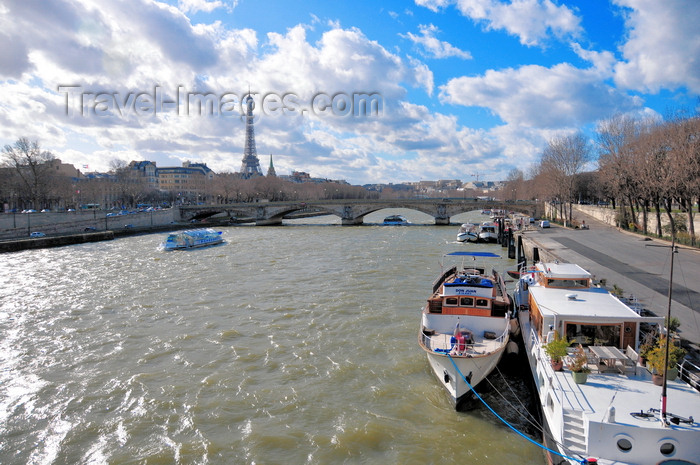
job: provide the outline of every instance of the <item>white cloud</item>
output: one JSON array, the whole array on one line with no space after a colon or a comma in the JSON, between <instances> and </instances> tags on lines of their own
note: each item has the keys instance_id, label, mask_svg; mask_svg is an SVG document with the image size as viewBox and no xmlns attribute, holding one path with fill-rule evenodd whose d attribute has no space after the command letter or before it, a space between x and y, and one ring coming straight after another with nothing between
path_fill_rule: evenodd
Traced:
<instances>
[{"instance_id":1,"label":"white cloud","mask_svg":"<svg viewBox=\"0 0 700 465\"><path fill-rule=\"evenodd\" d=\"M676 0L660 2L653 0L614 0L617 5L627 9L624 14L627 31L627 40L621 47L624 61L617 63L615 80L618 84L630 89L657 92L662 88L678 88L684 86L696 93L700 91L700 32L697 22L700 17L700 2Z\"/></svg>"},{"instance_id":2,"label":"white cloud","mask_svg":"<svg viewBox=\"0 0 700 465\"><path fill-rule=\"evenodd\" d=\"M581 70L565 62L549 68L537 65L529 65L515 69L511 68L499 71L491 70L479 77L461 77L450 80L447 84L441 87L440 97L444 102L468 106L479 106L488 108L509 124L526 127L541 128L554 128L579 127L591 121L609 116L617 111L627 111L639 106L640 102L617 91L603 82L600 70L595 67Z\"/></svg>"},{"instance_id":3,"label":"white cloud","mask_svg":"<svg viewBox=\"0 0 700 465\"><path fill-rule=\"evenodd\" d=\"M560 39L578 36L582 30L579 17L567 6L555 4L552 0L513 0L505 2L501 0L415 0L417 5L426 7L436 12L452 3L456 4L457 9L465 16L476 22L482 22L487 30L504 30L509 34L517 36L523 45L534 46L543 45L551 34Z\"/></svg>"},{"instance_id":4,"label":"white cloud","mask_svg":"<svg viewBox=\"0 0 700 465\"><path fill-rule=\"evenodd\" d=\"M432 72L429 67L425 64L411 57L408 57L410 65L414 68L414 74L417 84L425 89L428 96L432 96L434 88L434 77Z\"/></svg>"},{"instance_id":5,"label":"white cloud","mask_svg":"<svg viewBox=\"0 0 700 465\"><path fill-rule=\"evenodd\" d=\"M464 59L471 59L472 57L470 53L459 49L447 42L441 41L434 36L439 32L438 28L432 24L429 25L419 25L420 35L416 35L410 32L401 36L409 39L415 44L420 45L426 51L421 53L428 57L441 59L451 57L456 57Z\"/></svg>"},{"instance_id":6,"label":"white cloud","mask_svg":"<svg viewBox=\"0 0 700 465\"><path fill-rule=\"evenodd\" d=\"M450 4L452 0L415 0L416 5L425 7L431 10L431 11L438 12L439 10L444 8Z\"/></svg>"},{"instance_id":7,"label":"white cloud","mask_svg":"<svg viewBox=\"0 0 700 465\"><path fill-rule=\"evenodd\" d=\"M210 13L216 9L225 7L225 4L220 0L215 0L211 1L207 0L179 0L178 5L179 9L186 13L195 13L201 11L205 12Z\"/></svg>"}]
</instances>

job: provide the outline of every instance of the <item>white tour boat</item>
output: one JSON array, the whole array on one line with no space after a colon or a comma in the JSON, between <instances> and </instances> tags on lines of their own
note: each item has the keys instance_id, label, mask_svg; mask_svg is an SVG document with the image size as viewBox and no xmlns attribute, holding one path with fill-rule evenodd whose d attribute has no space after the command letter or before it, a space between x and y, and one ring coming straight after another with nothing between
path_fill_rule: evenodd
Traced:
<instances>
[{"instance_id":1,"label":"white tour boat","mask_svg":"<svg viewBox=\"0 0 700 465\"><path fill-rule=\"evenodd\" d=\"M203 228L176 232L169 234L166 240L162 245L162 248L167 251L174 250L178 250L196 248L219 244L223 242L223 238L220 231L216 231L210 228Z\"/></svg>"},{"instance_id":2,"label":"white tour boat","mask_svg":"<svg viewBox=\"0 0 700 465\"><path fill-rule=\"evenodd\" d=\"M456 408L462 399L492 371L502 357L509 340L510 320L512 305L501 276L494 270L490 276L486 276L484 267L466 266L462 263L459 267L455 266L443 272L433 285L432 294L423 310L419 334L419 345L426 352L429 363L438 380L447 391ZM488 252L454 252L445 255L469 258L471 263L476 257L499 258L496 254Z\"/></svg>"},{"instance_id":3,"label":"white tour boat","mask_svg":"<svg viewBox=\"0 0 700 465\"><path fill-rule=\"evenodd\" d=\"M410 221L405 218L404 216L400 215L392 215L385 218L384 219L383 224L386 225L406 225L410 224Z\"/></svg>"},{"instance_id":4,"label":"white tour boat","mask_svg":"<svg viewBox=\"0 0 700 465\"><path fill-rule=\"evenodd\" d=\"M682 380L667 381L668 392L667 401L662 399L662 389L652 381L652 374L637 362L640 343L640 326L663 325L663 317L643 317L601 287L592 286L592 275L577 265L554 262L538 264L523 270L516 287L514 299L527 355L543 414L545 443L550 464L594 463L607 465L640 464L688 465L700 463L700 424L692 418L700 418L700 393ZM564 357L565 367L560 372L554 369L545 349L545 343L560 336L575 344L587 373L587 380L574 380L573 368L577 358L573 351Z\"/></svg>"},{"instance_id":5,"label":"white tour boat","mask_svg":"<svg viewBox=\"0 0 700 465\"><path fill-rule=\"evenodd\" d=\"M457 242L477 242L479 237L478 236L478 232L477 225L466 223L461 225L457 235Z\"/></svg>"},{"instance_id":6,"label":"white tour boat","mask_svg":"<svg viewBox=\"0 0 700 465\"><path fill-rule=\"evenodd\" d=\"M485 222L480 225L478 235L480 241L485 242L498 242L498 228L496 223L492 222Z\"/></svg>"}]
</instances>

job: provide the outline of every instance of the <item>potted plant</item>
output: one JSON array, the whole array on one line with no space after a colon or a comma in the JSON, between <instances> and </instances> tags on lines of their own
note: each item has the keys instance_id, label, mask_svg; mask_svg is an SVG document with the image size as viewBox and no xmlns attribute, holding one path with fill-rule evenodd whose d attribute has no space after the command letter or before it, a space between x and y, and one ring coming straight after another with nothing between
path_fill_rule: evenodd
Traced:
<instances>
[{"instance_id":1,"label":"potted plant","mask_svg":"<svg viewBox=\"0 0 700 465\"><path fill-rule=\"evenodd\" d=\"M566 338L559 337L558 333L555 333L554 338L548 343L544 344L544 349L550 359L552 367L555 371L560 371L563 367L563 360L567 353L567 349L570 345Z\"/></svg>"},{"instance_id":2,"label":"potted plant","mask_svg":"<svg viewBox=\"0 0 700 465\"><path fill-rule=\"evenodd\" d=\"M642 343L640 344L639 353L639 363L641 366L645 366L649 355L654 348L656 344L657 333L654 329L644 334Z\"/></svg>"},{"instance_id":3,"label":"potted plant","mask_svg":"<svg viewBox=\"0 0 700 465\"><path fill-rule=\"evenodd\" d=\"M585 384L587 380L587 375L590 371L587 359L583 346L580 343L576 348L572 356L571 362L569 364L569 369L571 370L573 379L576 384Z\"/></svg>"},{"instance_id":4,"label":"potted plant","mask_svg":"<svg viewBox=\"0 0 700 465\"><path fill-rule=\"evenodd\" d=\"M648 353L648 366L651 370L654 383L658 385L662 385L667 338L663 336L658 339L658 344ZM669 348L667 370L667 380L675 380L678 374L676 366L679 361L683 358L686 351L672 341Z\"/></svg>"}]
</instances>

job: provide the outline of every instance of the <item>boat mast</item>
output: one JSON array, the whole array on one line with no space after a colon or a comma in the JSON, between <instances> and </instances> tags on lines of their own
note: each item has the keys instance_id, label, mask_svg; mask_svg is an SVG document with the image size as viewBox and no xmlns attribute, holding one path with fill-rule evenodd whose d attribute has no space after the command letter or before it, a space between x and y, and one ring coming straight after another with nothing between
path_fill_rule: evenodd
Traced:
<instances>
[{"instance_id":1,"label":"boat mast","mask_svg":"<svg viewBox=\"0 0 700 465\"><path fill-rule=\"evenodd\" d=\"M669 329L671 322L671 311L672 297L673 281L674 259L674 254L678 252L675 243L675 234L672 234L670 269L668 297L668 304L666 322L666 336L665 353L661 400L661 415L662 423L667 426L668 424L666 419L667 389L667 378L670 344L673 342L670 340L671 336Z\"/></svg>"}]
</instances>

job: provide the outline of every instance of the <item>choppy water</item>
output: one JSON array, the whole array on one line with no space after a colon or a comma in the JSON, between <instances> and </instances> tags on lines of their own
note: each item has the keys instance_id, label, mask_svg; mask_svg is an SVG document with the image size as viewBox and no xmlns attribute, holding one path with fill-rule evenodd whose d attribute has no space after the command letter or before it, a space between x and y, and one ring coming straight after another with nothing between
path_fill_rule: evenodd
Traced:
<instances>
[{"instance_id":1,"label":"choppy water","mask_svg":"<svg viewBox=\"0 0 700 465\"><path fill-rule=\"evenodd\" d=\"M295 221L281 227L222 227L227 245L186 252L161 252L156 247L165 235L136 236L113 241L0 255L0 464L374 464L467 464L544 463L540 450L501 425L485 408L455 413L416 342L420 309L439 270L438 261L443 253L462 248L501 248L453 243L458 227L365 225L361 227L342 227L334 216ZM403 214L415 223L432 223L431 218L411 210L381 211L367 217L365 223L379 223L389 213ZM519 422L517 415L491 391L485 395L504 413ZM525 400L524 383L510 380L516 392ZM479 214L467 214L452 221L481 220ZM514 264L505 258L497 264L504 270Z\"/></svg>"}]
</instances>

